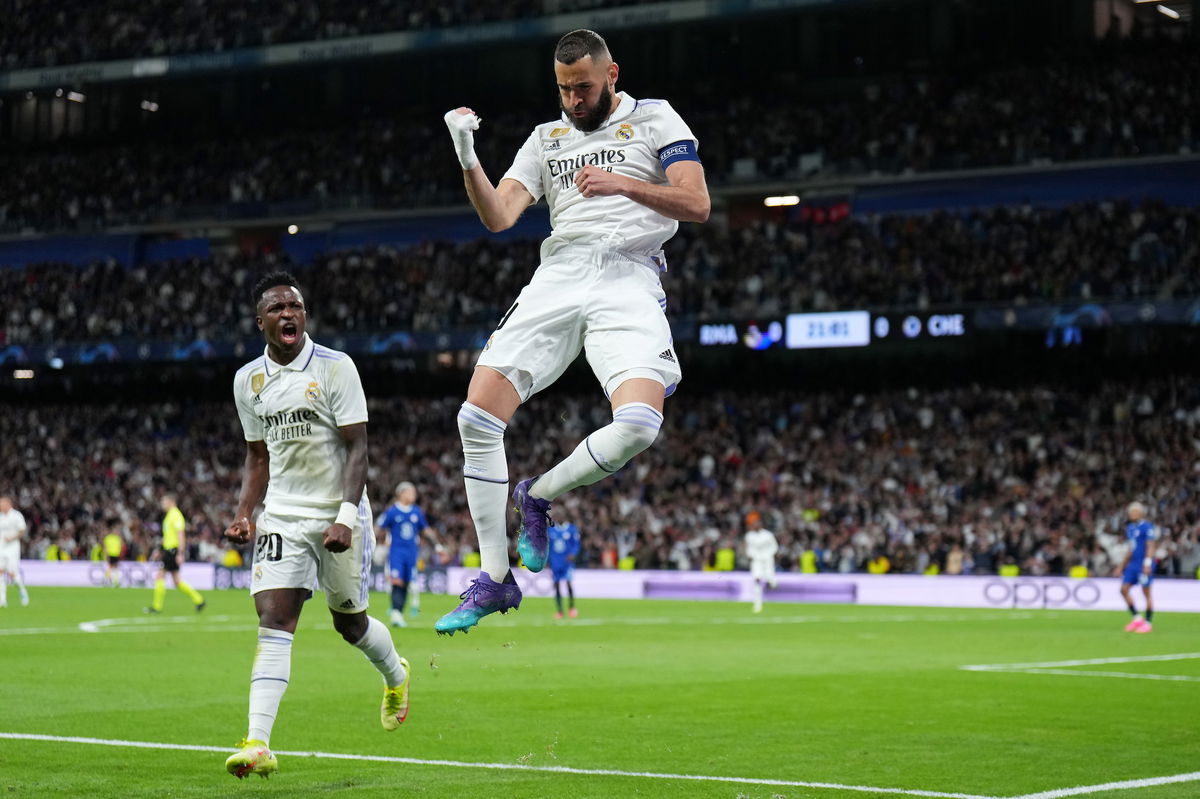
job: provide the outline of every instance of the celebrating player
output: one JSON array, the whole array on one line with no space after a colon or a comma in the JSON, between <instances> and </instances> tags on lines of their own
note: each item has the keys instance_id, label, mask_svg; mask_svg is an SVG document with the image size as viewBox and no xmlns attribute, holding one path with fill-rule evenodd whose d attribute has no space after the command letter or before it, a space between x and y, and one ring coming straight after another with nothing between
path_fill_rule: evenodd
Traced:
<instances>
[{"instance_id":1,"label":"celebrating player","mask_svg":"<svg viewBox=\"0 0 1200 799\"><path fill-rule=\"evenodd\" d=\"M243 545L254 531L249 518L265 494L265 509L257 521L251 591L260 623L257 650L251 677L248 734L225 765L238 779L252 773L265 777L279 769L268 744L277 711L290 676L291 648L301 609L315 581L325 593L335 628L346 641L361 650L383 677L385 685L381 716L384 729L395 730L407 717L410 675L407 661L398 656L386 626L366 614L370 581L372 527L367 494L367 404L357 370L348 355L316 344L305 334L306 306L295 279L284 271L265 275L253 288L257 324L266 338L265 354L242 367L234 378L234 396L246 442L246 457L236 518L224 534Z\"/></svg>"},{"instance_id":2,"label":"celebrating player","mask_svg":"<svg viewBox=\"0 0 1200 799\"><path fill-rule=\"evenodd\" d=\"M159 613L163 610L166 590L165 575L169 574L176 588L184 592L192 601L197 612L202 611L206 605L204 598L181 577L180 568L185 561L187 552L185 532L187 522L177 505L176 496L168 493L161 498L160 506L164 513L162 524L162 537L160 547L160 567L157 573L152 598L152 605L144 610L150 613Z\"/></svg>"},{"instance_id":3,"label":"celebrating player","mask_svg":"<svg viewBox=\"0 0 1200 799\"><path fill-rule=\"evenodd\" d=\"M24 607L30 603L28 593L20 575L20 541L27 529L26 521L22 513L15 509L11 498L7 496L0 496L0 607L7 607L7 587L9 582L15 583L19 589L20 601Z\"/></svg>"},{"instance_id":4,"label":"celebrating player","mask_svg":"<svg viewBox=\"0 0 1200 799\"><path fill-rule=\"evenodd\" d=\"M1146 507L1136 500L1127 507L1128 522L1126 526L1126 536L1131 545L1119 569L1122 575L1121 592L1133 619L1124 628L1126 632L1147 633L1152 631L1153 605L1151 591L1155 562L1154 558L1158 535L1157 527L1145 519ZM1144 615L1137 612L1131 596L1131 589L1134 584L1140 585L1146 601L1146 609Z\"/></svg>"},{"instance_id":5,"label":"celebrating player","mask_svg":"<svg viewBox=\"0 0 1200 799\"><path fill-rule=\"evenodd\" d=\"M577 527L572 523L560 523L549 527L549 559L554 587L557 619L562 619L564 615L560 587L560 583L565 583L568 595L568 611L571 618L578 617L573 587L574 569L575 559L580 550L580 537Z\"/></svg>"},{"instance_id":6,"label":"celebrating player","mask_svg":"<svg viewBox=\"0 0 1200 799\"><path fill-rule=\"evenodd\" d=\"M535 127L497 186L492 184L475 155L473 137L482 120L467 106L444 115L462 167L467 194L485 226L495 233L511 227L527 207L545 195L550 210L552 234L541 246L541 264L498 325L480 357L457 419L463 444L466 495L479 540L482 572L462 595L462 603L435 624L439 634L467 630L488 614L519 607L522 594L509 570L505 506L509 479L503 441L506 427L519 405L554 382L583 349L613 409L613 422L589 435L568 457L541 476L518 482L511 496L521 519L517 551L530 571L541 571L547 559L550 502L573 488L589 485L615 472L654 442L662 425L664 401L681 379L658 274L666 267L661 248L682 221L706 221L711 204L693 133L666 100L638 100L615 89L619 72L602 37L591 31L578 29L560 38L553 56L562 117Z\"/></svg>"},{"instance_id":7,"label":"celebrating player","mask_svg":"<svg viewBox=\"0 0 1200 799\"><path fill-rule=\"evenodd\" d=\"M416 576L420 539L425 536L434 546L436 551L440 553L442 548L435 531L430 527L420 506L416 505L416 489L413 483L405 481L397 485L395 491L395 502L386 509L376 522L377 528L386 531L390 538L388 574L391 586L391 604L390 619L393 626L400 627L406 626L403 612L409 588ZM419 607L419 593L413 592L413 609L414 615Z\"/></svg>"},{"instance_id":8,"label":"celebrating player","mask_svg":"<svg viewBox=\"0 0 1200 799\"><path fill-rule=\"evenodd\" d=\"M753 612L757 613L762 611L764 585L775 586L775 557L778 550L778 542L773 532L763 529L759 512L751 512L746 519L747 532L744 537L746 552L750 562L750 569L754 584Z\"/></svg>"}]
</instances>

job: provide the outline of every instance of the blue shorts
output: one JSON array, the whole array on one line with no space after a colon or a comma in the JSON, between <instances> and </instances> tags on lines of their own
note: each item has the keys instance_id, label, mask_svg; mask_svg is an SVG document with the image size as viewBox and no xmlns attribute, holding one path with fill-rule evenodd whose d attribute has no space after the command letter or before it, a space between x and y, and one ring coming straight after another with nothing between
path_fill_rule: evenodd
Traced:
<instances>
[{"instance_id":1,"label":"blue shorts","mask_svg":"<svg viewBox=\"0 0 1200 799\"><path fill-rule=\"evenodd\" d=\"M400 553L392 551L389 555L389 577L399 579L407 583L411 580L416 571L417 553L413 552L409 553Z\"/></svg>"},{"instance_id":2,"label":"blue shorts","mask_svg":"<svg viewBox=\"0 0 1200 799\"><path fill-rule=\"evenodd\" d=\"M1122 584L1148 586L1152 584L1153 580L1153 572L1149 575L1144 574L1140 564L1132 564L1127 566L1123 573L1122 580Z\"/></svg>"},{"instance_id":3,"label":"blue shorts","mask_svg":"<svg viewBox=\"0 0 1200 799\"><path fill-rule=\"evenodd\" d=\"M562 581L573 582L574 570L573 564L569 563L560 565L551 563L552 578L556 582Z\"/></svg>"}]
</instances>

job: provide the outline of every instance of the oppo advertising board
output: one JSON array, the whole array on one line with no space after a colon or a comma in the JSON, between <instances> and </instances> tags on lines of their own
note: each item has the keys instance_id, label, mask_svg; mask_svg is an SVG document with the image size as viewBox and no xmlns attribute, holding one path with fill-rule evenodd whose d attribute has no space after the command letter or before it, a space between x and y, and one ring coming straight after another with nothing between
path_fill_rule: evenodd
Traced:
<instances>
[{"instance_id":1,"label":"oppo advertising board","mask_svg":"<svg viewBox=\"0 0 1200 799\"><path fill-rule=\"evenodd\" d=\"M765 591L767 602L792 603L811 602L891 606L1125 611L1117 578L1016 577L837 574L803 574L780 572L776 588ZM636 570L576 569L574 581L577 595L594 598L640 599L645 598L750 602L754 583L748 572L691 572ZM80 561L61 562L21 561L22 572L29 586L103 586L104 563ZM1200 581L1188 579L1158 579L1154 584L1155 609L1167 612L1200 612ZM199 590L227 589L248 590L249 569L229 569L211 564L188 562L182 568L183 577ZM476 569L453 567L422 576L427 591L458 595L478 573ZM121 562L122 588L147 589L152 585L157 563ZM553 584L548 573L533 574L521 569L514 574L525 595L553 597ZM379 579L376 590L386 587Z\"/></svg>"}]
</instances>

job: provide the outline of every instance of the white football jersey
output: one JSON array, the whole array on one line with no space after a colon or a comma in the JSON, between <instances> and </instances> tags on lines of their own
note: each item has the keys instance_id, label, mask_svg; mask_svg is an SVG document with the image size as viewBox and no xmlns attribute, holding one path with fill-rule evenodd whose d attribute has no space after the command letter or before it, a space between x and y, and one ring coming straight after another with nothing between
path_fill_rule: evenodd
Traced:
<instances>
[{"instance_id":1,"label":"white football jersey","mask_svg":"<svg viewBox=\"0 0 1200 799\"><path fill-rule=\"evenodd\" d=\"M0 547L19 548L21 537L27 528L24 516L14 508L4 513L0 513ZM6 540L15 536L14 540L10 541Z\"/></svg>"},{"instance_id":2,"label":"white football jersey","mask_svg":"<svg viewBox=\"0 0 1200 799\"><path fill-rule=\"evenodd\" d=\"M269 482L265 500L266 511L274 515L334 518L342 501L342 486L347 447L338 428L368 421L367 403L356 366L347 354L318 345L305 334L305 345L297 358L287 365L276 364L267 353L239 369L234 379L234 396L246 441L265 441L269 455Z\"/></svg>"},{"instance_id":3,"label":"white football jersey","mask_svg":"<svg viewBox=\"0 0 1200 799\"><path fill-rule=\"evenodd\" d=\"M746 549L748 557L753 561L772 561L778 550L778 544L776 538L772 532L764 529L747 532L745 536Z\"/></svg>"},{"instance_id":4,"label":"white football jersey","mask_svg":"<svg viewBox=\"0 0 1200 799\"><path fill-rule=\"evenodd\" d=\"M502 177L522 183L536 201L545 195L550 211L552 234L542 245L541 254L544 261L565 245L598 246L638 253L656 254L678 228L678 222L623 196L584 198L573 182L577 173L588 164L657 185L669 184L662 164L676 152L672 145L687 143L692 153L699 146L695 136L676 111L664 100L637 100L620 91L618 107L598 129L589 133L580 132L564 116L559 120L538 125L520 149L512 166Z\"/></svg>"}]
</instances>

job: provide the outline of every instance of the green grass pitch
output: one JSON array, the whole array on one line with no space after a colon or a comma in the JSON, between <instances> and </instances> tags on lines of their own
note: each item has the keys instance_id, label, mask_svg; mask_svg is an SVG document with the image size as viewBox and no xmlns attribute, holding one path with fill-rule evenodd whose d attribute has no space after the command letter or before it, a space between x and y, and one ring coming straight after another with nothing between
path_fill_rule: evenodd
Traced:
<instances>
[{"instance_id":1,"label":"green grass pitch","mask_svg":"<svg viewBox=\"0 0 1200 799\"><path fill-rule=\"evenodd\" d=\"M1200 653L1200 614L1160 614L1150 635L1124 634L1125 615L1103 612L918 609L771 603L757 616L746 605L715 602L580 600L580 619L555 622L550 600L529 598L518 613L487 619L469 635L437 637L431 625L455 598L427 595L412 628L393 630L399 651L414 664L411 715L400 731L384 733L377 718L382 682L366 660L332 631L321 594L307 605L294 646L291 682L271 739L275 751L412 759L407 762L279 754L280 772L269 780L238 781L224 771L222 760L245 731L247 693L257 625L247 593L208 592L208 610L196 615L182 593L171 591L163 616L143 616L149 590L32 588L32 606L0 608L0 797L168 797L657 797L749 799L956 795L1179 799L1200 795L1200 773L1187 781L1078 793L1061 789L1192 773L1200 768L1200 656L1151 660L1150 656ZM1089 674L962 670L965 665L1034 664L1097 659L1108 662L1048 667ZM41 735L168 744L154 749L11 736ZM373 614L386 619L387 597L373 594ZM748 781L684 780L678 776L742 778Z\"/></svg>"}]
</instances>

